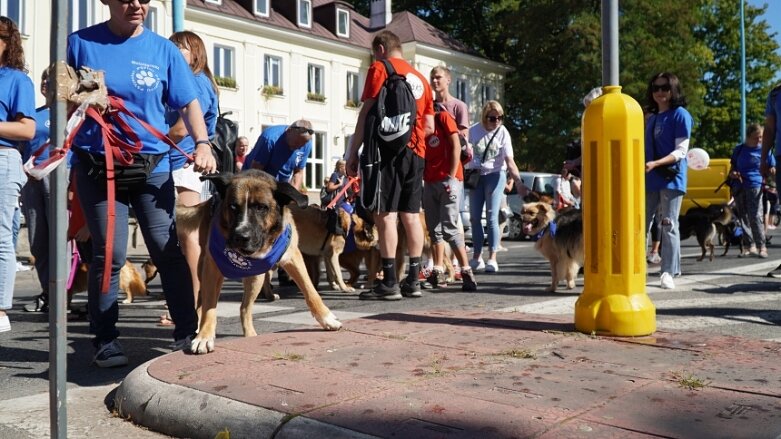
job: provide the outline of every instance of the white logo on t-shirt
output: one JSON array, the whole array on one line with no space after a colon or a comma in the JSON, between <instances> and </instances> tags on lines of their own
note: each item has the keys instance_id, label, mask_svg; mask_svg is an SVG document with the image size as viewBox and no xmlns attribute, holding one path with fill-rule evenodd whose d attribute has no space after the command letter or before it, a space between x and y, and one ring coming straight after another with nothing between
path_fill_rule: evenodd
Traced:
<instances>
[{"instance_id":1,"label":"white logo on t-shirt","mask_svg":"<svg viewBox=\"0 0 781 439\"><path fill-rule=\"evenodd\" d=\"M428 146L434 148L438 147L440 143L440 141L439 137L435 135L430 135L428 141Z\"/></svg>"},{"instance_id":2,"label":"white logo on t-shirt","mask_svg":"<svg viewBox=\"0 0 781 439\"><path fill-rule=\"evenodd\" d=\"M424 87L422 82L418 76L411 72L406 75L406 80L410 86L414 96L416 100L420 99L423 95L424 91Z\"/></svg>"},{"instance_id":3,"label":"white logo on t-shirt","mask_svg":"<svg viewBox=\"0 0 781 439\"><path fill-rule=\"evenodd\" d=\"M160 83L160 80L155 69L150 66L139 66L133 71L131 80L135 88L142 91L152 91L156 89Z\"/></svg>"}]
</instances>

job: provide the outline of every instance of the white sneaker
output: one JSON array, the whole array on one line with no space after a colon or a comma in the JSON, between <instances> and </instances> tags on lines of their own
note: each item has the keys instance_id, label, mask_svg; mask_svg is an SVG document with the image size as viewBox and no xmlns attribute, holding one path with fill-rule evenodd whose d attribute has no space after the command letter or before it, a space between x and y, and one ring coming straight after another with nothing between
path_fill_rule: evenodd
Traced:
<instances>
[{"instance_id":1,"label":"white sneaker","mask_svg":"<svg viewBox=\"0 0 781 439\"><path fill-rule=\"evenodd\" d=\"M661 259L660 255L656 252L650 252L647 258L647 262L653 265L658 265L661 263Z\"/></svg>"},{"instance_id":2,"label":"white sneaker","mask_svg":"<svg viewBox=\"0 0 781 439\"><path fill-rule=\"evenodd\" d=\"M0 316L0 333L5 332L7 332L11 330L11 326L10 321L7 315L2 315L4 316Z\"/></svg>"},{"instance_id":3,"label":"white sneaker","mask_svg":"<svg viewBox=\"0 0 781 439\"><path fill-rule=\"evenodd\" d=\"M486 266L484 261L481 256L479 259L471 259L469 262L470 267L472 268L473 272L485 270Z\"/></svg>"},{"instance_id":4,"label":"white sneaker","mask_svg":"<svg viewBox=\"0 0 781 439\"><path fill-rule=\"evenodd\" d=\"M489 261L485 263L485 272L488 273L493 273L498 272L498 265L496 261L494 260L489 260Z\"/></svg>"},{"instance_id":5,"label":"white sneaker","mask_svg":"<svg viewBox=\"0 0 781 439\"><path fill-rule=\"evenodd\" d=\"M676 287L675 286L672 275L670 275L670 273L665 272L661 274L661 278L660 285L662 289L673 289Z\"/></svg>"}]
</instances>

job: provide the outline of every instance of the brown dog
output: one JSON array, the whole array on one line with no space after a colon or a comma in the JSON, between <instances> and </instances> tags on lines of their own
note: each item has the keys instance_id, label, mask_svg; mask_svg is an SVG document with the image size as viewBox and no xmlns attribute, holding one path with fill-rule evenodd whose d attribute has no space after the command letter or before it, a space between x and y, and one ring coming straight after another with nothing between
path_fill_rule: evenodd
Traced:
<instances>
[{"instance_id":1,"label":"brown dog","mask_svg":"<svg viewBox=\"0 0 781 439\"><path fill-rule=\"evenodd\" d=\"M339 226L345 233L349 230L351 221L350 214L338 207L329 212L316 206L308 206L303 208L295 206L289 208L299 234L307 238L298 242L298 248L304 256L308 273L313 285L317 287L319 283L320 271L320 257L324 259L327 277L331 288L335 290L347 292L354 292L353 288L345 283L342 276L339 258L345 248L346 240L344 235L330 231L328 225L329 215L337 215L335 220L339 222Z\"/></svg>"},{"instance_id":2,"label":"brown dog","mask_svg":"<svg viewBox=\"0 0 781 439\"><path fill-rule=\"evenodd\" d=\"M183 231L198 230L202 253L199 260L199 276L201 284L199 311L200 318L198 335L191 343L191 351L196 354L213 352L217 323L216 306L226 273L231 277L242 277L244 292L240 312L244 336L256 336L252 318L252 306L272 268L279 266L286 271L303 293L310 312L325 330L339 330L342 325L323 302L307 275L305 264L298 246L299 236L287 205L292 202L306 207L307 197L287 183L278 183L267 173L257 170L248 170L236 175L226 174L203 176L216 186L220 200L209 200L193 207L177 206L177 227ZM260 266L259 270L250 269L254 265Z\"/></svg>"},{"instance_id":3,"label":"brown dog","mask_svg":"<svg viewBox=\"0 0 781 439\"><path fill-rule=\"evenodd\" d=\"M351 275L346 284L354 287L359 277L361 262L365 264L368 274L368 278L367 285L373 285L380 267L380 253L377 247L378 237L376 226L372 223L363 219L360 215L354 213L351 215L352 221L352 237L355 243L355 248L344 252L339 257L340 265Z\"/></svg>"},{"instance_id":4,"label":"brown dog","mask_svg":"<svg viewBox=\"0 0 781 439\"><path fill-rule=\"evenodd\" d=\"M528 236L536 237L535 248L549 261L551 270L551 284L545 291L555 292L561 279L566 280L568 289L574 289L578 269L583 265L584 257L582 215L579 209L564 209L557 214L553 207L547 202L533 202L525 203L521 215L523 233Z\"/></svg>"},{"instance_id":5,"label":"brown dog","mask_svg":"<svg viewBox=\"0 0 781 439\"><path fill-rule=\"evenodd\" d=\"M120 271L119 286L119 290L125 292L127 298L121 302L127 304L132 303L135 297L148 295L146 284L137 268L127 259ZM81 262L76 271L71 287L67 292L68 301L71 301L73 294L86 291L88 284L88 277L89 265Z\"/></svg>"}]
</instances>

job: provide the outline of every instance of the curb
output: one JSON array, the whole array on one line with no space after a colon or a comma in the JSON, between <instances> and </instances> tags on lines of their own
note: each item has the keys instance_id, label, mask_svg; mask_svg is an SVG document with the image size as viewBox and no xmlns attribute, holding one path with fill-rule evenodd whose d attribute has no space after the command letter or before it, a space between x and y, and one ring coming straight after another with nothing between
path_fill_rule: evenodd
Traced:
<instances>
[{"instance_id":1,"label":"curb","mask_svg":"<svg viewBox=\"0 0 781 439\"><path fill-rule=\"evenodd\" d=\"M301 416L290 415L158 380L148 373L148 368L155 358L139 366L128 374L116 390L114 397L114 406L120 417L142 426L175 437L213 439L218 433L227 429L232 438L277 438L282 439L308 437L336 437L352 439L367 439L375 437Z\"/></svg>"}]
</instances>

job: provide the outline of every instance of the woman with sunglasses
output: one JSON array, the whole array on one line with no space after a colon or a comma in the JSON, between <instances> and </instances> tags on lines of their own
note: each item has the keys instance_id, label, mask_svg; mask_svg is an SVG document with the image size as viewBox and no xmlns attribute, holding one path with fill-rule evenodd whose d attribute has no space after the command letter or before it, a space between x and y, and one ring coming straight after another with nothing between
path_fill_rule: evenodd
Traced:
<instances>
[{"instance_id":1,"label":"woman with sunglasses","mask_svg":"<svg viewBox=\"0 0 781 439\"><path fill-rule=\"evenodd\" d=\"M646 216L647 230L651 228L655 215L658 215L661 238L661 287L665 289L675 289L673 277L681 273L680 235L678 221L682 199L685 194L687 182L686 156L689 146L693 122L691 115L685 108L686 103L678 77L671 73L663 72L655 75L650 79L646 93L647 109L650 115L646 120L645 138L646 180Z\"/></svg>"},{"instance_id":2,"label":"woman with sunglasses","mask_svg":"<svg viewBox=\"0 0 781 439\"><path fill-rule=\"evenodd\" d=\"M473 254L470 264L472 270L493 273L498 271L496 256L500 241L499 214L508 172L513 179L520 195L525 197L526 191L513 158L514 154L509 132L503 125L503 108L496 100L490 100L483 106L481 122L472 126L469 131L469 142L474 146L473 160L467 165L467 169L480 169L480 177L476 188L469 191L470 217L473 245ZM482 253L485 233L481 222L482 212L485 207L488 242L488 260L483 260Z\"/></svg>"},{"instance_id":3,"label":"woman with sunglasses","mask_svg":"<svg viewBox=\"0 0 781 439\"><path fill-rule=\"evenodd\" d=\"M197 327L197 322L190 271L179 246L174 222L175 192L169 158L169 147L137 122L119 114L142 141L141 153L159 162L148 175L145 182L127 190L116 190L115 216L116 229L113 237L105 236L108 213L106 185L96 181L90 174L90 154L102 160L104 149L100 128L91 120L86 121L74 140L75 157L73 166L78 194L92 240L93 259L89 273L88 296L90 327L96 352L94 362L100 367L126 366L128 360L117 340L119 333L116 327L119 312L117 300L119 272L126 259L128 228L121 225L127 224L129 209L133 208L152 259L160 273L163 290L174 322L174 350L189 347L189 341ZM78 31L68 36L67 62L75 68L88 67L105 72L105 82L110 95L121 98L131 112L163 133L169 131L165 117L166 105L179 111L189 134L195 140L194 169L199 172L214 172L216 168L193 74L184 58L174 43L144 28L150 0L101 0L109 9L110 17L108 21ZM108 239L113 240L113 249L109 288L107 293L101 292L106 247Z\"/></svg>"},{"instance_id":4,"label":"woman with sunglasses","mask_svg":"<svg viewBox=\"0 0 781 439\"><path fill-rule=\"evenodd\" d=\"M11 331L10 321L5 311L11 308L14 288L16 269L16 256L13 237L13 226L14 216L18 208L21 189L27 180L23 171L21 156L16 147L19 142L31 140L35 134L35 95L33 83L26 73L25 63L20 33L16 24L9 18L0 15L0 183L0 253L0 332Z\"/></svg>"}]
</instances>

